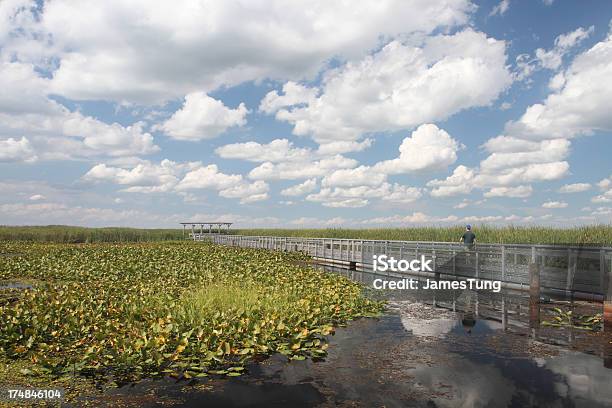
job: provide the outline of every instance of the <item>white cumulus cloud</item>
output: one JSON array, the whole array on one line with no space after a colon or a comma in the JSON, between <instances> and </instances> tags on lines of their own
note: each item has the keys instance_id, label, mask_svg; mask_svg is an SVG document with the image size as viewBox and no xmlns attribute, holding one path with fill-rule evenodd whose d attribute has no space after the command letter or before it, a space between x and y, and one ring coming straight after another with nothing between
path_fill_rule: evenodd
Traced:
<instances>
[{"instance_id":1,"label":"white cumulus cloud","mask_svg":"<svg viewBox=\"0 0 612 408\"><path fill-rule=\"evenodd\" d=\"M543 68L555 71L562 66L564 57L585 40L594 32L594 25L587 28L580 27L574 31L559 35L555 39L553 48L547 50L543 48L536 49L534 58L527 54L521 54L517 56L516 61L517 71L515 75L517 79L524 80L528 78L535 72ZM549 85L551 89L557 89L562 86L564 80L562 72L554 76Z\"/></svg>"},{"instance_id":2,"label":"white cumulus cloud","mask_svg":"<svg viewBox=\"0 0 612 408\"><path fill-rule=\"evenodd\" d=\"M200 162L193 162L179 163L165 159L158 164L145 161L138 164L131 168L114 167L103 164L99 164L91 168L81 179L86 182L108 182L125 187L120 191L130 193L173 193L181 195L188 201L193 199L191 192L195 190L210 189L217 191L221 197L240 200L243 204L264 200L268 198L269 185L263 181L256 181L252 183L246 180L239 174L226 174L220 171L217 165L213 164L205 166Z\"/></svg>"},{"instance_id":3,"label":"white cumulus cloud","mask_svg":"<svg viewBox=\"0 0 612 408\"><path fill-rule=\"evenodd\" d=\"M200 90L208 91L245 82L269 78L282 80L314 77L331 58L349 59L358 57L376 47L381 39L408 33L426 33L467 23L475 7L467 0L368 0L357 3L314 0L245 2L237 0L179 0L175 2L144 0L123 1L119 0L95 1L56 0L46 3L35 23L25 27L39 33L39 44L51 38L53 42L54 57L61 62L53 74L52 85L54 92L73 99L88 100L114 100L119 102L150 103L156 104Z\"/></svg>"},{"instance_id":4,"label":"white cumulus cloud","mask_svg":"<svg viewBox=\"0 0 612 408\"><path fill-rule=\"evenodd\" d=\"M238 174L227 174L220 172L217 165L212 164L206 166L200 167L191 171L186 174L176 187L177 191L182 191L198 189L204 189L209 188L221 190L226 189L239 185L243 180L242 176Z\"/></svg>"},{"instance_id":5,"label":"white cumulus cloud","mask_svg":"<svg viewBox=\"0 0 612 408\"><path fill-rule=\"evenodd\" d=\"M306 201L318 202L325 207L342 208L356 208L363 207L374 201L380 201L392 203L407 203L414 202L422 196L421 189L415 187L405 186L397 183L391 184L386 182L377 187L363 185L344 187L323 187L319 192L311 194L306 197Z\"/></svg>"},{"instance_id":6,"label":"white cumulus cloud","mask_svg":"<svg viewBox=\"0 0 612 408\"><path fill-rule=\"evenodd\" d=\"M373 169L384 174L398 174L424 170L443 169L452 164L457 160L457 151L461 148L461 144L450 136L445 130L439 128L433 124L423 124L413 131L410 137L405 138L399 148L400 154L398 158L377 163Z\"/></svg>"},{"instance_id":7,"label":"white cumulus cloud","mask_svg":"<svg viewBox=\"0 0 612 408\"><path fill-rule=\"evenodd\" d=\"M149 154L158 151L159 147L154 144L152 135L144 131L142 123L137 122L127 126L116 123L109 124L97 119L69 109L48 97L50 91L49 80L39 76L32 65L18 62L0 62L0 134L21 138L19 144L25 160L32 161L36 155L39 159L76 159L96 157L114 157ZM9 136L7 144L14 144Z\"/></svg>"},{"instance_id":8,"label":"white cumulus cloud","mask_svg":"<svg viewBox=\"0 0 612 408\"><path fill-rule=\"evenodd\" d=\"M612 174L611 176L603 179L596 184L602 192L602 194L596 196L591 199L592 202L597 203L612 203Z\"/></svg>"},{"instance_id":9,"label":"white cumulus cloud","mask_svg":"<svg viewBox=\"0 0 612 408\"><path fill-rule=\"evenodd\" d=\"M565 202L555 201L548 201L542 204L543 209L544 208L551 209L556 209L565 208L569 205Z\"/></svg>"},{"instance_id":10,"label":"white cumulus cloud","mask_svg":"<svg viewBox=\"0 0 612 408\"><path fill-rule=\"evenodd\" d=\"M103 163L95 165L81 179L88 182L108 182L126 187L122 191L129 192L149 193L162 192L168 192L174 189L184 174L190 170L195 169L201 166L200 162L183 163L179 163L166 159L157 164L146 161L138 164L130 169L126 168L109 166Z\"/></svg>"},{"instance_id":11,"label":"white cumulus cloud","mask_svg":"<svg viewBox=\"0 0 612 408\"><path fill-rule=\"evenodd\" d=\"M539 47L536 51L536 57L541 66L548 69L557 70L561 65L563 56L573 48L589 37L594 32L594 26L591 26L587 29L581 27L571 32L559 36L555 39L554 48L550 50L545 50Z\"/></svg>"},{"instance_id":12,"label":"white cumulus cloud","mask_svg":"<svg viewBox=\"0 0 612 408\"><path fill-rule=\"evenodd\" d=\"M306 161L293 161L289 162L273 163L269 161L263 163L249 172L248 177L254 180L291 180L306 179L316 177L322 177L337 169L348 169L357 167L358 161L340 155L336 155L318 160Z\"/></svg>"},{"instance_id":13,"label":"white cumulus cloud","mask_svg":"<svg viewBox=\"0 0 612 408\"><path fill-rule=\"evenodd\" d=\"M259 109L261 111L270 114L275 112L282 108L308 103L314 99L318 92L318 88L310 88L291 81L289 81L283 85L282 92L284 93L280 96L277 91L271 91L265 95L260 104Z\"/></svg>"},{"instance_id":14,"label":"white cumulus cloud","mask_svg":"<svg viewBox=\"0 0 612 408\"><path fill-rule=\"evenodd\" d=\"M229 108L220 101L210 97L203 92L194 92L185 96L185 100L181 109L177 111L166 121L156 128L161 130L171 137L178 140L189 140L194 141L215 138L230 128L236 126L242 126L246 124L246 116L249 111L242 102L236 109Z\"/></svg>"},{"instance_id":15,"label":"white cumulus cloud","mask_svg":"<svg viewBox=\"0 0 612 408\"><path fill-rule=\"evenodd\" d=\"M432 187L430 194L434 197L447 197L456 195L469 193L473 188L473 179L475 175L475 171L463 165L456 167L450 176L443 180L436 179L428 182L427 186Z\"/></svg>"},{"instance_id":16,"label":"white cumulus cloud","mask_svg":"<svg viewBox=\"0 0 612 408\"><path fill-rule=\"evenodd\" d=\"M268 162L303 161L310 160L314 153L311 149L294 147L292 142L287 139L276 139L270 142L262 144L254 141L242 143L238 143L230 144L219 147L215 150L216 154L225 159L237 159L255 162Z\"/></svg>"},{"instance_id":17,"label":"white cumulus cloud","mask_svg":"<svg viewBox=\"0 0 612 408\"><path fill-rule=\"evenodd\" d=\"M15 161L32 162L36 161L37 157L28 139L23 136L21 139L17 140L13 138L9 138L4 140L0 140L0 162L11 162Z\"/></svg>"},{"instance_id":18,"label":"white cumulus cloud","mask_svg":"<svg viewBox=\"0 0 612 408\"><path fill-rule=\"evenodd\" d=\"M243 204L264 200L268 198L269 185L265 182L260 180L252 183L244 182L244 181L232 187L220 191L219 195L226 198L236 198L240 199L240 203Z\"/></svg>"},{"instance_id":19,"label":"white cumulus cloud","mask_svg":"<svg viewBox=\"0 0 612 408\"><path fill-rule=\"evenodd\" d=\"M383 183L386 179L386 175L378 172L367 166L361 166L351 169L342 169L336 170L323 178L322 183L322 187L344 187L367 186L376 187Z\"/></svg>"},{"instance_id":20,"label":"white cumulus cloud","mask_svg":"<svg viewBox=\"0 0 612 408\"><path fill-rule=\"evenodd\" d=\"M469 28L452 35L440 35L426 38L422 44L416 45L405 44L396 40L390 42L379 51L358 61L349 63L327 73L324 77L320 95L303 106L279 110L275 118L294 124L293 133L297 135L310 135L319 143L341 140L348 141L358 140L366 133L408 129L427 122L444 119L462 110L473 107L490 105L513 80L506 66L505 43L488 37Z\"/></svg>"},{"instance_id":21,"label":"white cumulus cloud","mask_svg":"<svg viewBox=\"0 0 612 408\"><path fill-rule=\"evenodd\" d=\"M526 165L551 162L560 162L569 155L570 143L568 140L560 139L547 140L539 142L532 142L520 139L514 139L502 136L488 141L485 145L491 153L487 158L480 163L481 172L494 172L506 169L515 169Z\"/></svg>"},{"instance_id":22,"label":"white cumulus cloud","mask_svg":"<svg viewBox=\"0 0 612 408\"><path fill-rule=\"evenodd\" d=\"M533 188L529 185L522 185L514 187L495 187L488 191L483 194L486 198L493 197L501 197L524 198L528 197L533 193Z\"/></svg>"},{"instance_id":23,"label":"white cumulus cloud","mask_svg":"<svg viewBox=\"0 0 612 408\"><path fill-rule=\"evenodd\" d=\"M506 134L514 137L534 139L545 139L570 138L582 135L588 135L598 131L612 131L612 117L607 109L609 97L612 93L612 81L607 80L612 76L612 36L608 36L605 40L599 42L589 49L576 57L567 70L563 71L563 85L559 87L558 91L551 93L543 102L529 106L519 120L510 122L506 125Z\"/></svg>"},{"instance_id":24,"label":"white cumulus cloud","mask_svg":"<svg viewBox=\"0 0 612 408\"><path fill-rule=\"evenodd\" d=\"M292 186L282 190L280 194L287 196L301 196L305 194L309 193L313 191L317 188L317 178L313 178L307 180L302 183Z\"/></svg>"},{"instance_id":25,"label":"white cumulus cloud","mask_svg":"<svg viewBox=\"0 0 612 408\"><path fill-rule=\"evenodd\" d=\"M575 183L571 184L567 184L559 188L558 192L561 193L574 193L583 192L588 190L592 187L590 183Z\"/></svg>"}]
</instances>

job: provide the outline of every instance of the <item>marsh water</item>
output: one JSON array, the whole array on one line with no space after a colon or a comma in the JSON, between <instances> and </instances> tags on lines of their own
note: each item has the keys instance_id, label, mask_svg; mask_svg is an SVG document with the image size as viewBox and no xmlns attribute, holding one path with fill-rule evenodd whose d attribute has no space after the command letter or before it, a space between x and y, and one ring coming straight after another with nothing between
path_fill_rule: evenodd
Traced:
<instances>
[{"instance_id":1,"label":"marsh water","mask_svg":"<svg viewBox=\"0 0 612 408\"><path fill-rule=\"evenodd\" d=\"M612 406L612 378L611 339L606 333L575 329L542 326L554 306L580 314L601 313L601 305L568 300L542 299L536 322L527 297L521 293L459 290L435 291L416 290L372 291L368 294L388 300L388 311L379 318L359 319L336 331L329 339L329 355L322 361L288 361L282 354L248 365L246 376L231 378L210 378L203 381L148 380L110 390L94 402L100 406L263 407L330 407L334 406L357 407L608 407ZM334 273L341 273L370 287L375 274L335 269Z\"/></svg>"}]
</instances>

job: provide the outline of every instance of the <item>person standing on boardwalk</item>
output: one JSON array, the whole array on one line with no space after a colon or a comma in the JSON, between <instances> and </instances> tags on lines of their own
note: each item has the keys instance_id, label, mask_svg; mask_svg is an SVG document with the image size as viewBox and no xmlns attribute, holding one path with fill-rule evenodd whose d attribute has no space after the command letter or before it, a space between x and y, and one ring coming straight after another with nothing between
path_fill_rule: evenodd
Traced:
<instances>
[{"instance_id":1,"label":"person standing on boardwalk","mask_svg":"<svg viewBox=\"0 0 612 408\"><path fill-rule=\"evenodd\" d=\"M466 230L462 236L459 242L463 242L465 246L471 249L474 245L476 241L476 236L471 230L471 225L468 224L466 227Z\"/></svg>"}]
</instances>

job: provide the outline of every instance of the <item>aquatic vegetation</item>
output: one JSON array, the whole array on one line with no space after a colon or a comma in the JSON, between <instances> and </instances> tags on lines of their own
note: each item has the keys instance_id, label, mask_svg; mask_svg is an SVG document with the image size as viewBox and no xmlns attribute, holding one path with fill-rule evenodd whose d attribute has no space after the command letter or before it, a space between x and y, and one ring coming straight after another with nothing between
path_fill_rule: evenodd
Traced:
<instances>
[{"instance_id":1,"label":"aquatic vegetation","mask_svg":"<svg viewBox=\"0 0 612 408\"><path fill-rule=\"evenodd\" d=\"M603 328L603 317L601 313L590 315L579 315L575 316L571 310L567 311L562 310L556 307L552 309L552 319L544 321L541 324L545 326L562 327L570 327L587 330L598 331Z\"/></svg>"},{"instance_id":2,"label":"aquatic vegetation","mask_svg":"<svg viewBox=\"0 0 612 408\"><path fill-rule=\"evenodd\" d=\"M123 244L42 244L7 242L0 244L0 253L19 255L0 257L0 281L28 280L33 287L11 292L0 305L3 323L0 327L0 359L19 368L23 375L54 377L71 374L126 380L167 374L187 378L217 374L240 375L247 360L258 354L282 353L293 359L325 357L327 347L325 336L333 332L333 328L357 317L377 315L383 304L366 298L360 285L345 278L299 265L302 254L225 247L204 243L182 242ZM23 369L24 360L31 363Z\"/></svg>"}]
</instances>

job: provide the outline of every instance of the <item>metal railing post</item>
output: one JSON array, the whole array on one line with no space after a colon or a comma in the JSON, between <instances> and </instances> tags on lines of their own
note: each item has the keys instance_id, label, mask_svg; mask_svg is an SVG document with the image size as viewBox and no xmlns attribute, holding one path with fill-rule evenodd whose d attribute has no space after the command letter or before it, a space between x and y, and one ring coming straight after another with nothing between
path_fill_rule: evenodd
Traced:
<instances>
[{"instance_id":1,"label":"metal railing post","mask_svg":"<svg viewBox=\"0 0 612 408\"><path fill-rule=\"evenodd\" d=\"M606 281L605 277L606 271L605 252L602 248L600 251L600 287L601 293L605 295L605 285Z\"/></svg>"},{"instance_id":2,"label":"metal railing post","mask_svg":"<svg viewBox=\"0 0 612 408\"><path fill-rule=\"evenodd\" d=\"M505 281L505 274L506 270L505 259L505 246L502 246L501 249L501 281Z\"/></svg>"},{"instance_id":3,"label":"metal railing post","mask_svg":"<svg viewBox=\"0 0 612 408\"><path fill-rule=\"evenodd\" d=\"M365 251L364 246L364 242L365 241L361 240L361 246L360 244L361 254L361 258L362 270L365 266L364 261L364 253Z\"/></svg>"},{"instance_id":4,"label":"metal railing post","mask_svg":"<svg viewBox=\"0 0 612 408\"><path fill-rule=\"evenodd\" d=\"M572 250L568 248L567 263L567 268L566 287L566 291L570 291L573 284L573 280L572 271L573 271L572 266L573 257L572 256Z\"/></svg>"},{"instance_id":5,"label":"metal railing post","mask_svg":"<svg viewBox=\"0 0 612 408\"><path fill-rule=\"evenodd\" d=\"M433 269L434 273L436 274L436 278L439 278L439 274L437 270L436 259L436 253L434 248L432 251Z\"/></svg>"}]
</instances>

